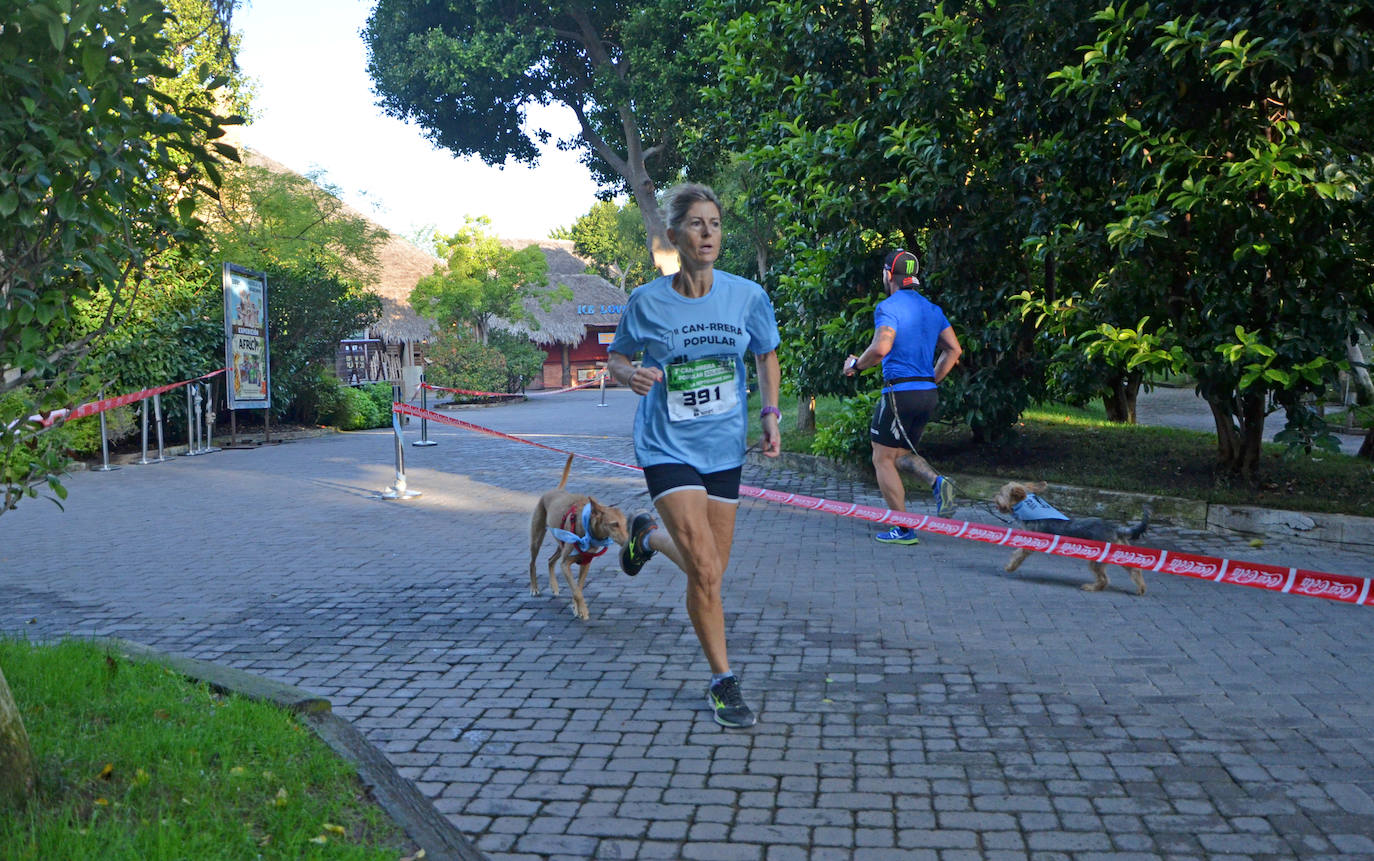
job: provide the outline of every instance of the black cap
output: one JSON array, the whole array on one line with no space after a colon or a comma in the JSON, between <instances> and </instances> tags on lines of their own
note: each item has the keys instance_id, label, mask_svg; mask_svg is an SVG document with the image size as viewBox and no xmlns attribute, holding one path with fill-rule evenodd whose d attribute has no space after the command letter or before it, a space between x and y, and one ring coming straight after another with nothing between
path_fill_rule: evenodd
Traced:
<instances>
[{"instance_id":1,"label":"black cap","mask_svg":"<svg viewBox=\"0 0 1374 861\"><path fill-rule=\"evenodd\" d=\"M884 263L884 273L890 276L894 285L900 289L916 286L920 267L919 262L915 255L910 252L899 249L888 254Z\"/></svg>"}]
</instances>

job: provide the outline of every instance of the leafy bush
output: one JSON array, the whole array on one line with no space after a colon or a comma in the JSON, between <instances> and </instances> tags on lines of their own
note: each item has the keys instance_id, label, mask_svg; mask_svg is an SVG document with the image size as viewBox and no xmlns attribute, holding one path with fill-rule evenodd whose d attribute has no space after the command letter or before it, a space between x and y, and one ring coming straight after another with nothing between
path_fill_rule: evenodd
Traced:
<instances>
[{"instance_id":1,"label":"leafy bush","mask_svg":"<svg viewBox=\"0 0 1374 861\"><path fill-rule=\"evenodd\" d=\"M337 414L332 417L334 423L342 430L357 430L378 427L381 418L374 401L367 392L359 388L347 387L341 390L343 401Z\"/></svg>"},{"instance_id":2,"label":"leafy bush","mask_svg":"<svg viewBox=\"0 0 1374 861\"><path fill-rule=\"evenodd\" d=\"M291 412L297 420L307 424L336 424L335 420L343 409L345 401L344 387L332 369L323 365L319 365L296 385L296 398L292 405Z\"/></svg>"},{"instance_id":3,"label":"leafy bush","mask_svg":"<svg viewBox=\"0 0 1374 861\"><path fill-rule=\"evenodd\" d=\"M830 422L817 428L811 447L812 453L839 461L860 464L869 461L871 457L869 428L880 391L860 392L845 400Z\"/></svg>"},{"instance_id":4,"label":"leafy bush","mask_svg":"<svg viewBox=\"0 0 1374 861\"><path fill-rule=\"evenodd\" d=\"M367 386L363 389L372 401L380 416L379 423L373 427L382 427L391 425L391 418L394 393L392 385L386 382L377 382Z\"/></svg>"},{"instance_id":5,"label":"leafy bush","mask_svg":"<svg viewBox=\"0 0 1374 861\"><path fill-rule=\"evenodd\" d=\"M466 330L455 327L440 333L433 341L428 355L432 362L426 371L427 380L437 386L482 391L508 391L509 378L508 361L499 349L482 343Z\"/></svg>"},{"instance_id":6,"label":"leafy bush","mask_svg":"<svg viewBox=\"0 0 1374 861\"><path fill-rule=\"evenodd\" d=\"M497 331L492 333L489 339L489 345L500 352L506 363L506 385L501 391L513 392L522 391L527 383L542 376L542 370L546 354L526 338L502 331Z\"/></svg>"},{"instance_id":7,"label":"leafy bush","mask_svg":"<svg viewBox=\"0 0 1374 861\"><path fill-rule=\"evenodd\" d=\"M387 427L391 425L391 410L393 391L390 383L380 382L362 387L338 387L340 401L334 412L326 416L328 421L343 430L354 430Z\"/></svg>"}]
</instances>

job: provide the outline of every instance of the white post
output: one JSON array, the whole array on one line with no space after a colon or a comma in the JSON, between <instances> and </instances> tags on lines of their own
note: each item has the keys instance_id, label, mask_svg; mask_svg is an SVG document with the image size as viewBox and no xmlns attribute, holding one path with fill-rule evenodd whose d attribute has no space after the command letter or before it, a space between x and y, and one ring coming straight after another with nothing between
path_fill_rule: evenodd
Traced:
<instances>
[{"instance_id":1,"label":"white post","mask_svg":"<svg viewBox=\"0 0 1374 861\"><path fill-rule=\"evenodd\" d=\"M395 484L379 495L381 499L407 499L420 496L421 492L408 489L405 474L403 436L400 421L400 414L393 409L392 415L395 444L396 477Z\"/></svg>"},{"instance_id":2,"label":"white post","mask_svg":"<svg viewBox=\"0 0 1374 861\"><path fill-rule=\"evenodd\" d=\"M112 467L109 462L109 457L107 433L107 425L105 413L103 409L99 414L102 455L102 466L95 471L112 471L120 468L116 466ZM99 393L100 400L104 400L104 389L102 388Z\"/></svg>"}]
</instances>

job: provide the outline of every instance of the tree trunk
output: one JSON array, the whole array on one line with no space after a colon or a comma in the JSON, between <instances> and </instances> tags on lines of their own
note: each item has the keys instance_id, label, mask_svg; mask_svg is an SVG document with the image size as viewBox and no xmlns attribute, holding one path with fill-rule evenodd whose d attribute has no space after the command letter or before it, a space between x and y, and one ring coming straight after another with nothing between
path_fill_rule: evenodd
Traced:
<instances>
[{"instance_id":1,"label":"tree trunk","mask_svg":"<svg viewBox=\"0 0 1374 861\"><path fill-rule=\"evenodd\" d=\"M1354 382L1364 396L1363 403L1374 403L1374 382L1366 365L1366 361L1361 348L1357 342L1352 339L1347 341L1347 357L1351 367L1351 375Z\"/></svg>"},{"instance_id":2,"label":"tree trunk","mask_svg":"<svg viewBox=\"0 0 1374 861\"><path fill-rule=\"evenodd\" d=\"M1357 454L1358 457L1367 459L1374 460L1374 427L1370 428Z\"/></svg>"},{"instance_id":3,"label":"tree trunk","mask_svg":"<svg viewBox=\"0 0 1374 861\"><path fill-rule=\"evenodd\" d=\"M808 395L800 395L798 399L796 425L796 430L815 431L815 397Z\"/></svg>"},{"instance_id":4,"label":"tree trunk","mask_svg":"<svg viewBox=\"0 0 1374 861\"><path fill-rule=\"evenodd\" d=\"M0 671L0 808L20 806L29 798L34 789L35 777L30 744L18 709L2 671Z\"/></svg>"},{"instance_id":5,"label":"tree trunk","mask_svg":"<svg viewBox=\"0 0 1374 861\"><path fill-rule=\"evenodd\" d=\"M1137 423L1136 407L1141 377L1140 372L1131 372L1123 375L1114 375L1109 381L1109 388L1103 395L1103 403L1107 419L1113 422L1133 425Z\"/></svg>"},{"instance_id":6,"label":"tree trunk","mask_svg":"<svg viewBox=\"0 0 1374 861\"><path fill-rule=\"evenodd\" d=\"M646 175L631 181L636 202L640 210L646 231L646 244L655 266L663 274L672 274L677 272L680 267L676 249L669 240L667 234L667 226L661 215L653 183Z\"/></svg>"},{"instance_id":7,"label":"tree trunk","mask_svg":"<svg viewBox=\"0 0 1374 861\"><path fill-rule=\"evenodd\" d=\"M1227 473L1253 478L1258 476L1263 437L1265 399L1263 395L1248 394L1240 397L1238 415L1230 406L1209 402L1217 429L1218 445L1218 464L1221 470Z\"/></svg>"}]
</instances>

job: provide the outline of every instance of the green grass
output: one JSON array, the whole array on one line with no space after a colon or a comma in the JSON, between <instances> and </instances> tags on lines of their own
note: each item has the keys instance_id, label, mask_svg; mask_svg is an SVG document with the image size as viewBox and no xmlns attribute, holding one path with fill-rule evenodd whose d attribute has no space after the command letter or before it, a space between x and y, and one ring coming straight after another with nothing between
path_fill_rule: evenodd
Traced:
<instances>
[{"instance_id":1,"label":"green grass","mask_svg":"<svg viewBox=\"0 0 1374 861\"><path fill-rule=\"evenodd\" d=\"M103 861L174 859L398 859L415 853L416 846L367 796L353 769L287 711L234 696L222 696L157 664L129 662L90 642L70 641L42 646L0 637L0 663L24 720L38 773L37 794L22 811L0 816L0 855L9 861L61 859Z\"/></svg>"},{"instance_id":2,"label":"green grass","mask_svg":"<svg viewBox=\"0 0 1374 861\"><path fill-rule=\"evenodd\" d=\"M1012 478L1195 499L1213 503L1374 516L1374 462L1336 453L1285 459L1285 446L1265 443L1258 482L1219 475L1215 468L1217 449L1214 433L1155 427L1118 425L1106 421L1100 404L1084 410L1060 406L1040 406L1024 413L1013 442L1001 447L975 444L967 426L936 423L927 427L920 450L940 472L1002 478ZM784 450L809 454L813 433L795 430L796 399L785 399L781 426ZM839 399L824 398L817 401L817 425L822 426L839 408ZM751 424L751 442L757 438L757 422ZM757 415L757 404L751 406L751 415Z\"/></svg>"}]
</instances>

